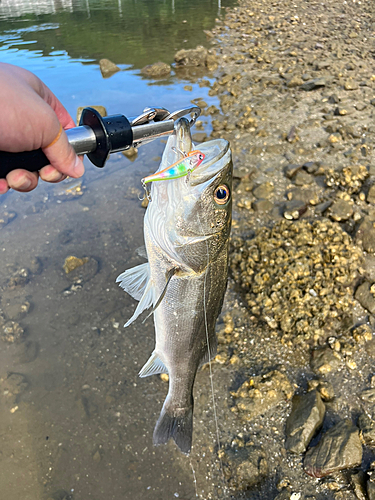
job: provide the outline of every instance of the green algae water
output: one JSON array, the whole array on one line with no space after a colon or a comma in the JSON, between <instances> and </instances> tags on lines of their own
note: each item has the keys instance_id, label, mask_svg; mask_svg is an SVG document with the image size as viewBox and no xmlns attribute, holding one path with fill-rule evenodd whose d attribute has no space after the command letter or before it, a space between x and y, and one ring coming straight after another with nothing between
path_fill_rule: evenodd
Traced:
<instances>
[{"instance_id":1,"label":"green algae water","mask_svg":"<svg viewBox=\"0 0 375 500\"><path fill-rule=\"evenodd\" d=\"M138 372L153 351L154 335L152 319L123 328L136 305L115 283L116 277L126 269L143 262L135 250L143 244L142 232L144 211L138 198L142 191L140 179L157 169L165 142L157 141L139 148L138 156L129 159L120 153L112 155L105 168L100 170L85 160L86 172L82 179L54 185L41 182L36 190L26 195L10 191L0 199L0 497L15 500L57 500L182 499L205 498L211 486L210 472L214 466L205 458L213 454L201 444L199 437L215 431L210 415L196 413L194 464L200 461L207 473L193 473L191 462L170 443L166 447L152 448L152 431L167 391L167 384L157 376L145 381L138 378ZM78 106L103 105L109 114L137 115L147 106L163 106L173 111L189 105L192 99L202 99L209 105L219 102L208 95L208 88L200 79L180 78L173 69L171 76L163 80L146 79L139 74L142 66L159 61L172 63L176 50L208 44L203 30L213 28L215 21L233 1L193 0L52 0L48 1L2 0L0 4L0 60L21 66L34 72L48 85L75 118ZM102 78L98 63L101 58L107 58L119 65L120 71L109 78ZM68 274L62 266L74 256L82 264ZM211 411L204 392L197 395L197 407ZM210 130L209 117L202 116L201 130Z\"/></svg>"}]
</instances>

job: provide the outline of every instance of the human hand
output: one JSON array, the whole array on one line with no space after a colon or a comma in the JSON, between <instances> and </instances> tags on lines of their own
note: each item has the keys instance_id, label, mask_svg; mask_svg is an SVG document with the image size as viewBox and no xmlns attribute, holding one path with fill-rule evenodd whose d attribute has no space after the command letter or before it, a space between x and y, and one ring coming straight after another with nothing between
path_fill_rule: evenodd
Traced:
<instances>
[{"instance_id":1,"label":"human hand","mask_svg":"<svg viewBox=\"0 0 375 500\"><path fill-rule=\"evenodd\" d=\"M2 111L0 115L0 150L10 152L20 152L29 151L41 148L51 163L44 167L38 172L30 172L19 169L10 172L5 179L0 179L0 195L6 193L10 188L22 192L29 192L37 186L39 177L43 180L49 182L59 182L69 176L76 178L81 177L84 172L83 162L76 154L69 142L65 130L75 127L74 122L62 104L44 83L32 73L24 69L8 64L0 63L0 102Z\"/></svg>"}]
</instances>

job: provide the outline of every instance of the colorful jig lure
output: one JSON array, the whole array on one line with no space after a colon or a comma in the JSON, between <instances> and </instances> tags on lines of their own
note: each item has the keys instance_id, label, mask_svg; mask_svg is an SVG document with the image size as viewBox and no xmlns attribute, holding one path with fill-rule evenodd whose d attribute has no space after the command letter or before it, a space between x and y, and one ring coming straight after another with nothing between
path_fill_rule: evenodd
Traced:
<instances>
[{"instance_id":1,"label":"colorful jig lure","mask_svg":"<svg viewBox=\"0 0 375 500\"><path fill-rule=\"evenodd\" d=\"M178 150L178 151L173 148L177 154L179 151L183 156L183 158L177 161L168 167L159 172L157 172L146 177L141 180L142 185L145 191L147 199L151 200L150 194L147 189L146 184L155 181L167 180L174 179L186 176L201 164L205 158L205 154L197 150L192 151L187 154Z\"/></svg>"}]
</instances>

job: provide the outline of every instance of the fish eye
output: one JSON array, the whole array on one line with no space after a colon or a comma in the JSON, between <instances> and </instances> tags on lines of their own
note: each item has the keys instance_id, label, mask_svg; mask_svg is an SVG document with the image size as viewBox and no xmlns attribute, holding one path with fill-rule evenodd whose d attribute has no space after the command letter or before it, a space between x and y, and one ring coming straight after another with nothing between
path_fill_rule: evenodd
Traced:
<instances>
[{"instance_id":1,"label":"fish eye","mask_svg":"<svg viewBox=\"0 0 375 500\"><path fill-rule=\"evenodd\" d=\"M214 194L214 199L217 204L222 205L226 204L229 199L230 195L230 189L225 185L220 185L215 189Z\"/></svg>"}]
</instances>

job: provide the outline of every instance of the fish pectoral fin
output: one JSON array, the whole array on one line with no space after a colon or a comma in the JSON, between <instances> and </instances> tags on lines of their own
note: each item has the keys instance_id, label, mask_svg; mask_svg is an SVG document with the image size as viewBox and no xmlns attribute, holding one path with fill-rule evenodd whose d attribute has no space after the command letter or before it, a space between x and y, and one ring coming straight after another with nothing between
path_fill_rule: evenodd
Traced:
<instances>
[{"instance_id":1,"label":"fish pectoral fin","mask_svg":"<svg viewBox=\"0 0 375 500\"><path fill-rule=\"evenodd\" d=\"M151 281L150 280L147 284L146 288L142 297L138 304L138 305L132 317L125 323L124 327L126 327L130 325L144 310L149 308L152 305L153 301L153 291L151 283Z\"/></svg>"},{"instance_id":2,"label":"fish pectoral fin","mask_svg":"<svg viewBox=\"0 0 375 500\"><path fill-rule=\"evenodd\" d=\"M160 296L154 306L152 310L143 321L143 323L150 317L160 304L162 301L165 295L170 281L173 276L178 270L178 268L171 268L166 274L166 284Z\"/></svg>"},{"instance_id":3,"label":"fish pectoral fin","mask_svg":"<svg viewBox=\"0 0 375 500\"><path fill-rule=\"evenodd\" d=\"M139 373L139 377L143 378L149 376L157 374L167 373L168 375L168 370L164 364L160 359L154 351L151 356Z\"/></svg>"},{"instance_id":4,"label":"fish pectoral fin","mask_svg":"<svg viewBox=\"0 0 375 500\"><path fill-rule=\"evenodd\" d=\"M127 270L123 273L118 276L116 280L124 290L136 300L141 300L144 294L149 282L150 278L150 267L149 263L145 263L140 265L133 268Z\"/></svg>"},{"instance_id":5,"label":"fish pectoral fin","mask_svg":"<svg viewBox=\"0 0 375 500\"><path fill-rule=\"evenodd\" d=\"M147 259L148 259L147 251L145 245L142 246L137 248L136 250L136 254L141 257Z\"/></svg>"}]
</instances>

